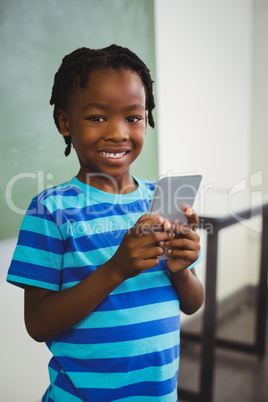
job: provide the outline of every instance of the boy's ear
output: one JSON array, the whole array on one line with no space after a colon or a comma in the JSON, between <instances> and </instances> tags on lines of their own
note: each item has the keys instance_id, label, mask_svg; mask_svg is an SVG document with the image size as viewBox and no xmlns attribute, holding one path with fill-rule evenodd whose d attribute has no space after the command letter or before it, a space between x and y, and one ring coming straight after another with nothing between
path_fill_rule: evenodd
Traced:
<instances>
[{"instance_id":1,"label":"boy's ear","mask_svg":"<svg viewBox=\"0 0 268 402\"><path fill-rule=\"evenodd\" d=\"M58 131L64 136L69 136L70 134L69 124L67 115L66 111L62 109L58 109L57 113L58 125L59 123Z\"/></svg>"}]
</instances>

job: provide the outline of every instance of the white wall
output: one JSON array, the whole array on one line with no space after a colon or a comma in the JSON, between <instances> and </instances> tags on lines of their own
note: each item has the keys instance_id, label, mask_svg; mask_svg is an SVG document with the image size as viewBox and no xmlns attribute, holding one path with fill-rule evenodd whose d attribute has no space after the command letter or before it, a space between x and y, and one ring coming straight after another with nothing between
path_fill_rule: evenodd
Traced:
<instances>
[{"instance_id":1,"label":"white wall","mask_svg":"<svg viewBox=\"0 0 268 402\"><path fill-rule=\"evenodd\" d=\"M189 0L155 0L157 76L156 82L157 87L160 172L164 173L168 171L177 172L201 171L203 175L203 190L202 199L197 208L199 214L227 210L226 196L236 183L247 183L251 173L250 163L252 99L252 64L253 0ZM226 296L256 278L257 266L252 275L248 263L248 236L250 229L245 228L241 223L232 228L224 230L220 237L218 280L218 298ZM209 206L213 190L218 194L213 205ZM203 281L203 265L198 271Z\"/></svg>"},{"instance_id":2,"label":"white wall","mask_svg":"<svg viewBox=\"0 0 268 402\"><path fill-rule=\"evenodd\" d=\"M157 75L158 119L160 135L159 146L160 153L159 157L161 170L185 171L202 170L205 182L225 187L230 185L248 174L249 162L251 91L251 55L252 9L251 0L226 0L222 1L208 0L165 0L156 0Z\"/></svg>"},{"instance_id":3,"label":"white wall","mask_svg":"<svg viewBox=\"0 0 268 402\"><path fill-rule=\"evenodd\" d=\"M268 0L255 0L254 7L254 25L253 48L253 65L252 100L252 116L251 167L252 171L263 170L263 182L264 190L268 193L268 160L267 156L268 146Z\"/></svg>"},{"instance_id":4,"label":"white wall","mask_svg":"<svg viewBox=\"0 0 268 402\"><path fill-rule=\"evenodd\" d=\"M43 395L49 383L47 366L51 355L45 345L34 342L27 333L24 324L23 304L24 292L20 289L6 283L6 273L11 260L17 239L17 238L5 240L0 242L0 253L1 257L0 274L0 307L1 337L0 370L1 374L0 379L0 401L7 402L40 402Z\"/></svg>"},{"instance_id":5,"label":"white wall","mask_svg":"<svg viewBox=\"0 0 268 402\"><path fill-rule=\"evenodd\" d=\"M262 172L262 188L267 197L268 189L268 160L267 156L268 146L268 0L254 0L253 25L253 48L252 95L252 125L251 148L251 162L250 166L252 172ZM255 255L259 256L259 234L252 230L249 236L249 240L251 247L254 251L249 257L249 264L254 267Z\"/></svg>"}]
</instances>

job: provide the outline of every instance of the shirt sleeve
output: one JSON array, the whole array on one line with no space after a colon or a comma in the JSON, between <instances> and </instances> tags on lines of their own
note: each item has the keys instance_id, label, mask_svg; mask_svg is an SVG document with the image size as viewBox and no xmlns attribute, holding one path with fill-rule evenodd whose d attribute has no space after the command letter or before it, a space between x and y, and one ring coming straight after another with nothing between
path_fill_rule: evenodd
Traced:
<instances>
[{"instance_id":1,"label":"shirt sleeve","mask_svg":"<svg viewBox=\"0 0 268 402\"><path fill-rule=\"evenodd\" d=\"M60 290L61 280L61 271L64 247L60 231L52 215L44 205L35 197L31 203L22 222L17 243L11 264L8 271L7 281L15 285L22 287L29 285L56 291Z\"/></svg>"},{"instance_id":2,"label":"shirt sleeve","mask_svg":"<svg viewBox=\"0 0 268 402\"><path fill-rule=\"evenodd\" d=\"M201 249L199 251L199 255L197 260L188 267L188 269L191 269L195 267L203 258L203 253Z\"/></svg>"}]
</instances>

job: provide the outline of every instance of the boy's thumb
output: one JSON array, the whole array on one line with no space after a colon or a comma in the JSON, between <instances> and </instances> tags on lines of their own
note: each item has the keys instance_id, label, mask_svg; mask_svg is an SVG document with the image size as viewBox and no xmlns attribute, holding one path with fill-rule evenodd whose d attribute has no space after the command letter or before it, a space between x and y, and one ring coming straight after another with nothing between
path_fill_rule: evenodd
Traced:
<instances>
[{"instance_id":1,"label":"boy's thumb","mask_svg":"<svg viewBox=\"0 0 268 402\"><path fill-rule=\"evenodd\" d=\"M146 219L147 219L148 212L145 213L145 214L140 217L137 221L137 223L142 221Z\"/></svg>"}]
</instances>

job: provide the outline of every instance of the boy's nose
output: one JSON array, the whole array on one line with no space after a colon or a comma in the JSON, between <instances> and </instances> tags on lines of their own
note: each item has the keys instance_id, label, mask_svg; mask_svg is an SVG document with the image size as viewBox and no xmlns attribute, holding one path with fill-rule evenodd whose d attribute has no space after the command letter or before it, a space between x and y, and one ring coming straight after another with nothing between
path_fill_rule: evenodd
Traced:
<instances>
[{"instance_id":1,"label":"boy's nose","mask_svg":"<svg viewBox=\"0 0 268 402\"><path fill-rule=\"evenodd\" d=\"M114 124L107 127L107 130L105 134L105 140L108 141L112 141L116 142L127 141L129 137L126 128L122 126L124 125L118 124Z\"/></svg>"}]
</instances>

